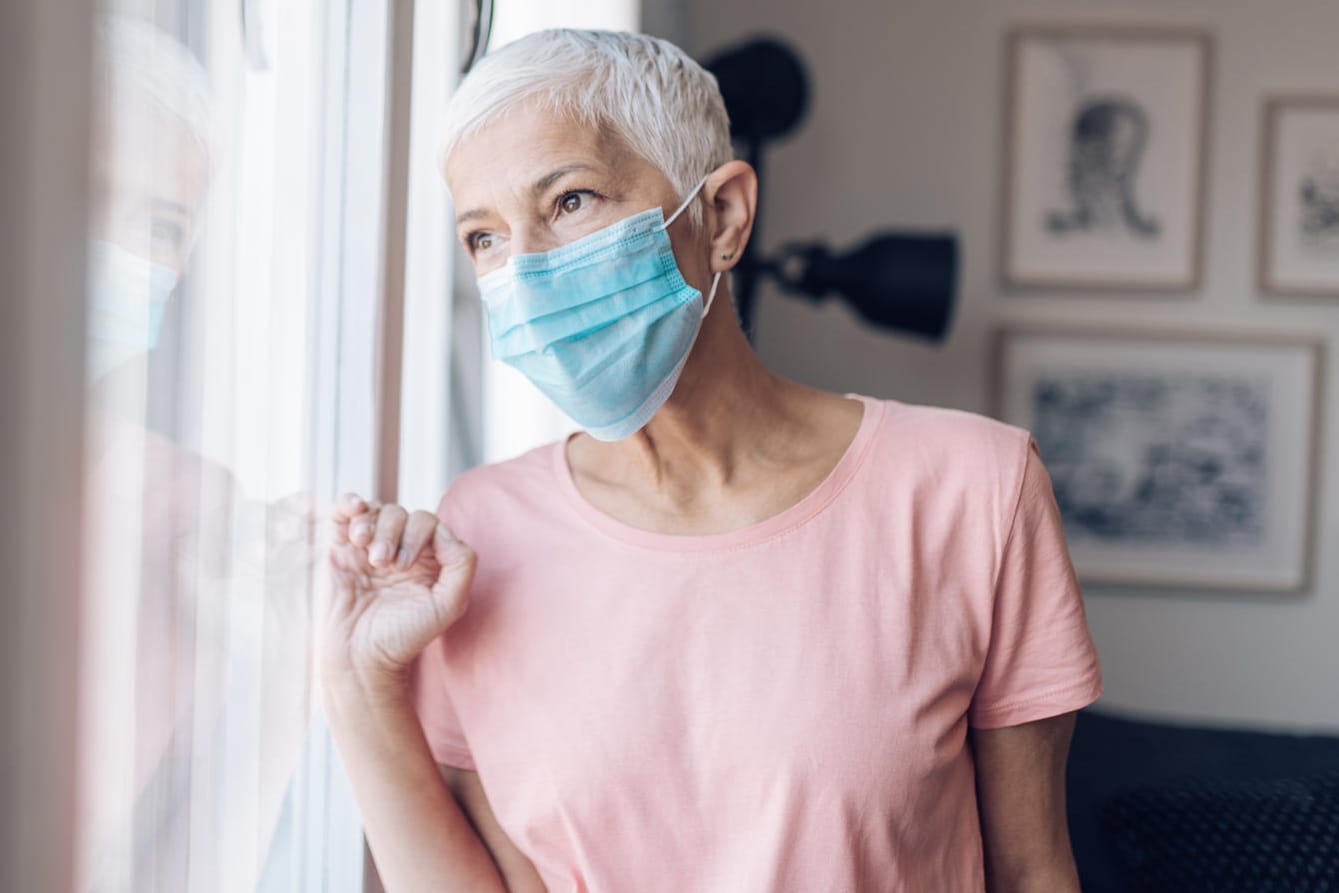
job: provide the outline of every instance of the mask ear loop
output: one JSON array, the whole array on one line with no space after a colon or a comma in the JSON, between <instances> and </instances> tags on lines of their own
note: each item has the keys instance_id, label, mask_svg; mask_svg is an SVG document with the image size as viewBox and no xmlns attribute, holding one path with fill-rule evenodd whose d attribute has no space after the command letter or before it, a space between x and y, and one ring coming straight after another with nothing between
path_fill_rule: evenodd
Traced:
<instances>
[{"instance_id":1,"label":"mask ear loop","mask_svg":"<svg viewBox=\"0 0 1339 893\"><path fill-rule=\"evenodd\" d=\"M680 205L664 222L660 228L665 229L669 227L673 222L691 203L705 184L707 177L704 176L690 192Z\"/></svg>"},{"instance_id":2,"label":"mask ear loop","mask_svg":"<svg viewBox=\"0 0 1339 893\"><path fill-rule=\"evenodd\" d=\"M681 204L659 228L664 229L668 228L672 223L692 202L705 184L707 177L704 176L690 192ZM701 317L705 318L711 307L723 271L718 271L714 275L710 289Z\"/></svg>"},{"instance_id":3,"label":"mask ear loop","mask_svg":"<svg viewBox=\"0 0 1339 893\"><path fill-rule=\"evenodd\" d=\"M720 279L722 275L723 271L717 271L714 275L707 300L701 315L702 319L706 317L709 311L715 296Z\"/></svg>"}]
</instances>

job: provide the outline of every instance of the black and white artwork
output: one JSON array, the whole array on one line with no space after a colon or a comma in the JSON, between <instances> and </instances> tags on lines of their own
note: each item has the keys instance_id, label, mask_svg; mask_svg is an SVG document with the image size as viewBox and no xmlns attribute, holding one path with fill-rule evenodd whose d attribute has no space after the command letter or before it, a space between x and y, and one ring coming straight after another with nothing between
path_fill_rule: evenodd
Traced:
<instances>
[{"instance_id":1,"label":"black and white artwork","mask_svg":"<svg viewBox=\"0 0 1339 893\"><path fill-rule=\"evenodd\" d=\"M1265 146L1262 152L1265 218L1262 230L1261 285L1266 292L1339 297L1339 95L1331 96L1300 96L1273 100L1266 107Z\"/></svg>"},{"instance_id":2,"label":"black and white artwork","mask_svg":"<svg viewBox=\"0 0 1339 893\"><path fill-rule=\"evenodd\" d=\"M1004 255L1004 276L1009 285L1036 286L1190 289L1198 282L1200 207L1207 81L1208 39L1198 32L1091 29L1023 29L1012 34L1010 54Z\"/></svg>"},{"instance_id":3,"label":"black and white artwork","mask_svg":"<svg viewBox=\"0 0 1339 893\"><path fill-rule=\"evenodd\" d=\"M1071 552L1081 577L1098 582L1219 588L1296 589L1306 573L1315 373L1319 348L1309 342L1260 342L1199 337L1105 336L1082 332L1007 330L1000 337L998 412L1003 419L1031 430L1049 474Z\"/></svg>"},{"instance_id":4,"label":"black and white artwork","mask_svg":"<svg viewBox=\"0 0 1339 893\"><path fill-rule=\"evenodd\" d=\"M1301 241L1311 250L1325 255L1339 250L1339 144L1333 147L1317 147L1302 175L1298 191L1301 210L1298 226Z\"/></svg>"},{"instance_id":5,"label":"black and white artwork","mask_svg":"<svg viewBox=\"0 0 1339 893\"><path fill-rule=\"evenodd\" d=\"M1211 374L1152 375L1134 370L1065 375L1041 373L1032 385L1033 434L1046 458L1069 538L1149 544L1174 542L1196 546L1257 547L1263 540L1269 382L1267 377Z\"/></svg>"},{"instance_id":6,"label":"black and white artwork","mask_svg":"<svg viewBox=\"0 0 1339 893\"><path fill-rule=\"evenodd\" d=\"M1062 211L1052 211L1047 215L1046 228L1057 237L1072 233L1125 231L1137 237L1156 239L1161 229L1158 221L1139 210L1135 187L1139 163L1147 147L1149 134L1148 117L1136 100L1126 97L1089 97L1076 110L1069 136L1069 155L1066 184L1070 206Z\"/></svg>"}]
</instances>

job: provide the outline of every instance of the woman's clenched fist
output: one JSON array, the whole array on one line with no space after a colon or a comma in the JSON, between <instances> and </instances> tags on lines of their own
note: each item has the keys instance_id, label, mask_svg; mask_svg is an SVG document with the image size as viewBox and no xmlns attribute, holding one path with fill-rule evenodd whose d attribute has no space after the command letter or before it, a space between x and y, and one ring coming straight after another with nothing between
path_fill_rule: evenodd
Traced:
<instances>
[{"instance_id":1,"label":"woman's clenched fist","mask_svg":"<svg viewBox=\"0 0 1339 893\"><path fill-rule=\"evenodd\" d=\"M414 658L464 613L476 562L474 551L456 538L434 514L420 510L410 513L399 505L370 503L349 492L337 501L331 513L331 596L319 635L320 671L326 683L400 678Z\"/></svg>"}]
</instances>

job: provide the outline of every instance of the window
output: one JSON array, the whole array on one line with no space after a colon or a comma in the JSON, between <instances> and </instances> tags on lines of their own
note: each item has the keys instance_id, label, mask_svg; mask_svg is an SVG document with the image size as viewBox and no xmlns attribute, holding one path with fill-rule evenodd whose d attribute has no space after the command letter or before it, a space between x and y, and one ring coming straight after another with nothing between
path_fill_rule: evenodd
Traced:
<instances>
[{"instance_id":1,"label":"window","mask_svg":"<svg viewBox=\"0 0 1339 893\"><path fill-rule=\"evenodd\" d=\"M388 347L398 352L398 329L384 336L388 270L396 261L386 237L390 210L390 3L248 0L238 0L187 0L155 15L130 2L106 3L96 29L91 154L84 555L77 891L358 890L364 868L356 810L316 708L311 668L312 612L319 565L318 521L337 489L373 493L387 447L381 367Z\"/></svg>"},{"instance_id":2,"label":"window","mask_svg":"<svg viewBox=\"0 0 1339 893\"><path fill-rule=\"evenodd\" d=\"M320 528L331 499L344 489L431 509L456 472L558 436L571 427L520 375L489 362L476 291L455 250L449 201L434 160L439 116L458 75L462 4L351 0L104 0L94 36L88 190L86 359L79 649L78 815L73 888L78 891L359 891L378 887L363 845L355 806L318 708L312 664L314 615L323 567ZM552 24L636 28L635 1L499 3L493 45Z\"/></svg>"}]
</instances>

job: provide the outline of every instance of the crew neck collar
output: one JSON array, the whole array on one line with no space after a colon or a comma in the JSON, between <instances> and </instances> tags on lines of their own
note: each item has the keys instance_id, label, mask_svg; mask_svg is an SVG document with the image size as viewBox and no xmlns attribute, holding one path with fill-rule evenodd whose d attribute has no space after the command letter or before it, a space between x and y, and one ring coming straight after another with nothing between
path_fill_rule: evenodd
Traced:
<instances>
[{"instance_id":1,"label":"crew neck collar","mask_svg":"<svg viewBox=\"0 0 1339 893\"><path fill-rule=\"evenodd\" d=\"M597 508L586 499L577 488L566 454L567 444L577 431L555 442L550 448L552 467L565 500L585 521L607 536L630 545L661 552L707 552L728 550L758 544L805 524L832 502L859 469L883 415L885 401L861 394L845 393L846 398L860 400L864 408L856 433L834 467L820 483L797 502L778 513L753 524L730 531L708 534L672 534L650 531L627 524Z\"/></svg>"}]
</instances>

